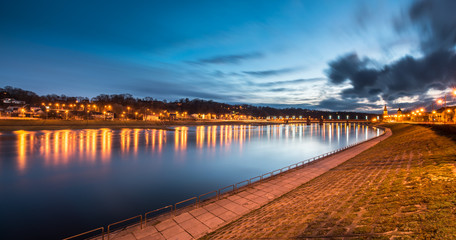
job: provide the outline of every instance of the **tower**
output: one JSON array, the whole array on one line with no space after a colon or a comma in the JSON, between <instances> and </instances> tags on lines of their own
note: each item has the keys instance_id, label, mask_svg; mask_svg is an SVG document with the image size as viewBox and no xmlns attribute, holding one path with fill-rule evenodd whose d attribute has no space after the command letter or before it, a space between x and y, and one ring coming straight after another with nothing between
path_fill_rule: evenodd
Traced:
<instances>
[{"instance_id":1,"label":"tower","mask_svg":"<svg viewBox=\"0 0 456 240\"><path fill-rule=\"evenodd\" d=\"M387 108L385 104L383 112L383 117L385 118L388 114Z\"/></svg>"},{"instance_id":2,"label":"tower","mask_svg":"<svg viewBox=\"0 0 456 240\"><path fill-rule=\"evenodd\" d=\"M400 107L397 111L397 115L401 115L402 113L402 111Z\"/></svg>"}]
</instances>

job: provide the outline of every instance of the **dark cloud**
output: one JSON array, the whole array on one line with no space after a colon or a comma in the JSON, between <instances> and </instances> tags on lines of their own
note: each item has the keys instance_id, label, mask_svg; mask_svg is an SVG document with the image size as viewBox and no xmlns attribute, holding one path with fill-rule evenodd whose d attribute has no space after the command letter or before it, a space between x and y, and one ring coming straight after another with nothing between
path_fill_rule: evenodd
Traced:
<instances>
[{"instance_id":1,"label":"dark cloud","mask_svg":"<svg viewBox=\"0 0 456 240\"><path fill-rule=\"evenodd\" d=\"M453 48L456 43L456 16L455 12L456 6L456 1L452 0L440 0L436 1L430 0L419 0L414 3L409 10L408 16L413 26L417 28L420 34L421 43L421 47L424 52L431 52L439 50ZM403 20L407 21L408 19Z\"/></svg>"},{"instance_id":2,"label":"dark cloud","mask_svg":"<svg viewBox=\"0 0 456 240\"><path fill-rule=\"evenodd\" d=\"M430 88L441 90L454 86L456 78L456 55L455 51L456 37L456 15L454 11L456 7L456 1L446 0L440 1L420 0L413 3L408 12L395 22L397 29L403 30L407 27L417 29L422 37L421 45L423 56L418 58L406 56L390 64L382 66L374 66L375 61L368 58L360 59L356 53L350 53L340 57L328 63L329 67L326 72L330 82L336 85L348 82L352 87L342 91L341 98L346 99L367 99L371 101L378 101L380 97L389 102L393 102L399 98L409 96L420 96L419 100L423 100L423 96Z\"/></svg>"},{"instance_id":3,"label":"dark cloud","mask_svg":"<svg viewBox=\"0 0 456 240\"><path fill-rule=\"evenodd\" d=\"M420 58L415 58L407 56L397 61L378 69L369 67L364 63L369 60L362 61L353 53L343 56L329 63L330 68L326 71L332 84L340 84L346 80L352 87L342 91L342 97L351 99L362 98L366 98L372 101L379 100L380 95L385 101L393 101L401 97L408 96L422 95L431 88L442 90L454 84L456 75L456 55L454 51L449 50L445 51L438 51Z\"/></svg>"},{"instance_id":4,"label":"dark cloud","mask_svg":"<svg viewBox=\"0 0 456 240\"><path fill-rule=\"evenodd\" d=\"M367 60L360 60L356 53L350 53L331 62L329 64L330 69L326 72L333 83L339 84L349 79L355 75L362 69L366 67Z\"/></svg>"},{"instance_id":5,"label":"dark cloud","mask_svg":"<svg viewBox=\"0 0 456 240\"><path fill-rule=\"evenodd\" d=\"M318 109L322 109L334 111L346 111L361 110L365 110L371 108L377 108L378 106L374 104L358 103L360 102L345 100L341 100L333 98L329 98L329 99L322 100L318 105Z\"/></svg>"},{"instance_id":6,"label":"dark cloud","mask_svg":"<svg viewBox=\"0 0 456 240\"><path fill-rule=\"evenodd\" d=\"M298 69L294 68L284 68L282 69L273 70L259 71L243 71L244 74L247 74L256 77L262 77L275 76L285 74L296 71Z\"/></svg>"},{"instance_id":7,"label":"dark cloud","mask_svg":"<svg viewBox=\"0 0 456 240\"><path fill-rule=\"evenodd\" d=\"M203 59L198 60L196 63L203 64L238 64L243 61L245 60L262 58L264 55L261 53L257 52L253 52L251 53L232 55L221 55Z\"/></svg>"}]
</instances>

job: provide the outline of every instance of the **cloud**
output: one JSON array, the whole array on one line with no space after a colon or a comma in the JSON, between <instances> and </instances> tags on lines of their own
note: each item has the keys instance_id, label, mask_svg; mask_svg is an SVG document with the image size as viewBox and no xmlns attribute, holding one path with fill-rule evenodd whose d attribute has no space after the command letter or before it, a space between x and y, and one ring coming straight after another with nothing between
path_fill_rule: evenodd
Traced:
<instances>
[{"instance_id":1,"label":"cloud","mask_svg":"<svg viewBox=\"0 0 456 240\"><path fill-rule=\"evenodd\" d=\"M361 110L365 111L367 109L373 109L378 108L378 105L373 103L363 103L355 101L349 100L341 100L333 98L323 99L318 105L318 108L321 109L336 111L352 111Z\"/></svg>"},{"instance_id":2,"label":"cloud","mask_svg":"<svg viewBox=\"0 0 456 240\"><path fill-rule=\"evenodd\" d=\"M261 53L257 52L254 52L250 53L241 54L233 55L220 55L208 58L198 60L198 61L191 63L206 64L238 64L243 61L251 59L256 59L264 57L265 56Z\"/></svg>"},{"instance_id":3,"label":"cloud","mask_svg":"<svg viewBox=\"0 0 456 240\"><path fill-rule=\"evenodd\" d=\"M296 68L284 68L282 69L273 70L259 71L243 71L244 74L247 74L256 77L262 77L275 76L289 73L293 72L297 70Z\"/></svg>"},{"instance_id":4,"label":"cloud","mask_svg":"<svg viewBox=\"0 0 456 240\"><path fill-rule=\"evenodd\" d=\"M306 79L296 79L292 80L276 81L270 82L256 83L252 83L252 84L263 87L270 87L287 85L291 85L305 83L314 83L318 81L324 81L327 79L323 78L310 78Z\"/></svg>"},{"instance_id":5,"label":"cloud","mask_svg":"<svg viewBox=\"0 0 456 240\"><path fill-rule=\"evenodd\" d=\"M456 71L456 55L454 51L449 50L445 51L438 51L420 58L415 58L407 56L397 61L379 68L370 67L365 63L371 60L359 60L356 54L351 53L341 57L329 63L330 68L326 71L332 84L340 84L347 80L352 87L342 91L341 96L344 98L356 99L357 98L366 98L372 101L380 100L380 97L387 101L392 101L405 96L422 95L431 88L441 90L443 90L455 83Z\"/></svg>"},{"instance_id":6,"label":"cloud","mask_svg":"<svg viewBox=\"0 0 456 240\"><path fill-rule=\"evenodd\" d=\"M456 84L456 54L455 50L456 40L456 15L453 11L456 7L456 2L447 0L441 1L419 0L412 4L407 15L403 15L400 19L395 21L397 31L403 31L407 28L416 30L422 36L421 47L422 57L405 56L385 66L376 66L376 61L369 58L361 58L355 53L349 53L329 62L326 72L330 82L335 85L348 84L352 87L342 90L341 99L367 99L372 102L383 99L389 103L404 97L413 97L418 96L419 101L425 101L425 93L430 89L444 90Z\"/></svg>"},{"instance_id":7,"label":"cloud","mask_svg":"<svg viewBox=\"0 0 456 240\"><path fill-rule=\"evenodd\" d=\"M456 6L456 1L452 0L441 0L437 1L427 0L417 0L411 7L408 12L408 16L406 16L401 21L406 23L401 25L407 27L407 22L411 22L412 26L416 28L419 32L421 41L421 47L422 51L427 53L439 50L452 48L456 43L456 16L455 12Z\"/></svg>"},{"instance_id":8,"label":"cloud","mask_svg":"<svg viewBox=\"0 0 456 240\"><path fill-rule=\"evenodd\" d=\"M215 93L206 90L202 88L193 86L191 87L187 84L175 82L174 83L170 82L156 81L148 79L136 79L127 84L120 85L125 89L134 93L146 96L151 96L157 98L170 99L175 99L187 97L190 98L198 98L210 100L225 100L225 96L223 94Z\"/></svg>"}]
</instances>

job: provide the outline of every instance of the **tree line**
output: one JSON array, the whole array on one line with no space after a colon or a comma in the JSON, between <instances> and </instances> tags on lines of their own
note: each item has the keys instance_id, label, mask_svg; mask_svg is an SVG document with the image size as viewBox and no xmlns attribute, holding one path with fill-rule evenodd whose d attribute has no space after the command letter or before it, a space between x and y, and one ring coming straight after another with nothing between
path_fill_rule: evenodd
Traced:
<instances>
[{"instance_id":1,"label":"tree line","mask_svg":"<svg viewBox=\"0 0 456 240\"><path fill-rule=\"evenodd\" d=\"M151 97L137 98L130 94L101 94L90 99L86 97L80 97L51 94L40 96L34 92L9 86L0 89L1 98L13 98L20 101L24 101L31 106L39 106L43 103L73 104L77 102L81 104L89 103L99 105L114 105L116 109L129 107L136 110L142 111L146 109L153 111L186 112L189 114L208 114L208 113L220 115L221 114L233 114L247 115L255 117L282 116L299 116L317 118L321 117L328 118L331 114L335 119L337 114L344 120L347 114L352 119L359 115L359 119L367 115L370 118L376 116L375 114L360 113L352 112L334 112L296 108L276 108L265 106L255 106L246 104L238 105L234 105L216 102L211 100L195 99L184 98L174 101L159 100Z\"/></svg>"}]
</instances>

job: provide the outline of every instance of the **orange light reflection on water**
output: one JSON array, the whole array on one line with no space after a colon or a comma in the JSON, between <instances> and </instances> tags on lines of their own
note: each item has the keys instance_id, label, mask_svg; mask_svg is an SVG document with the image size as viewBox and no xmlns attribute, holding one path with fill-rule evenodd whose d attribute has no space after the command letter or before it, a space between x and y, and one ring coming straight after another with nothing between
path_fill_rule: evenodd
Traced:
<instances>
[{"instance_id":1,"label":"orange light reflection on water","mask_svg":"<svg viewBox=\"0 0 456 240\"><path fill-rule=\"evenodd\" d=\"M99 162L108 163L112 158L114 145L123 154L137 154L143 148L151 150L156 153L161 153L166 145L168 131L153 129L149 130L139 129L123 129L114 131L110 129L95 129L91 130L74 130L40 131L36 132L18 131L14 132L17 137L16 147L17 151L17 168L19 172L26 171L28 164L28 159L40 155L44 164L47 167L63 165L68 165L72 159L93 163ZM218 147L229 151L231 144L236 143L241 151L248 142L255 138L265 137L269 140L281 139L283 136L286 142L290 138L299 139L315 137L320 134L322 139L330 143L336 143L340 144L341 136L345 135L347 141L352 137L358 140L358 136L364 139L368 137L368 127L358 124L331 123L320 126L314 123L310 126L303 125L291 125L251 126L245 125L235 126L231 125L213 126L197 126L195 132L189 132L189 127L175 127L174 138L174 151L185 154L188 148L188 141L195 141L197 149L214 149ZM353 133L349 132L353 129Z\"/></svg>"}]
</instances>

